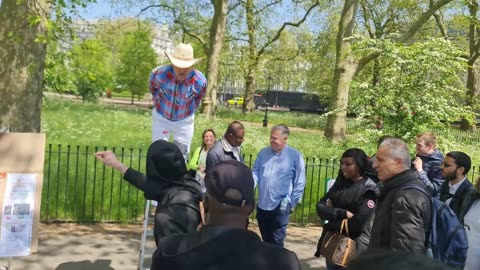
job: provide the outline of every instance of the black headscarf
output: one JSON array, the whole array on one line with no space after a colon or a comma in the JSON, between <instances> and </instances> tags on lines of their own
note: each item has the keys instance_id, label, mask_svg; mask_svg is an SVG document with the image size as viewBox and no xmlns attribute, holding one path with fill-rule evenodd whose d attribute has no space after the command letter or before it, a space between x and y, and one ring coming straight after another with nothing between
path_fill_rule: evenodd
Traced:
<instances>
[{"instance_id":1,"label":"black headscarf","mask_svg":"<svg viewBox=\"0 0 480 270\"><path fill-rule=\"evenodd\" d=\"M175 144L162 140L157 140L151 144L147 152L146 171L147 180L145 186L144 195L146 199L155 200L160 201L163 195L169 190L173 188L180 188L189 190L196 194L201 194L200 184L194 179L188 176L186 164L182 154Z\"/></svg>"}]
</instances>

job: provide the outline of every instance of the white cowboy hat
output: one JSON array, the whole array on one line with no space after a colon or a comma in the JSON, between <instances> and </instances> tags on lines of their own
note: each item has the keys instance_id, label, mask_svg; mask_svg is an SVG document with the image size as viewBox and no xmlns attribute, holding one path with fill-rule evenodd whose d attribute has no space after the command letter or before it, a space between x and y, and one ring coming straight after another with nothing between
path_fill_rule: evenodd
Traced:
<instances>
[{"instance_id":1,"label":"white cowboy hat","mask_svg":"<svg viewBox=\"0 0 480 270\"><path fill-rule=\"evenodd\" d=\"M188 44L180 43L175 49L173 54L169 54L169 53L165 51L166 56L167 56L170 61L175 67L182 68L188 68L192 66L199 61L203 59L204 58L196 59L194 58L193 53L193 49L191 45L192 44Z\"/></svg>"}]
</instances>

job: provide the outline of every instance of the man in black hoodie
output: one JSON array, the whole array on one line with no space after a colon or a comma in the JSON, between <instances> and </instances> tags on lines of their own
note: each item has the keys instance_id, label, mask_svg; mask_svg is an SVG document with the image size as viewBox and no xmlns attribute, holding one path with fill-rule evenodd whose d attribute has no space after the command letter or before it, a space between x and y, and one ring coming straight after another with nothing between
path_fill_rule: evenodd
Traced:
<instances>
[{"instance_id":1,"label":"man in black hoodie","mask_svg":"<svg viewBox=\"0 0 480 270\"><path fill-rule=\"evenodd\" d=\"M132 169L121 163L111 151L107 151L97 152L95 155L101 162L120 171L123 175L124 179L134 186L143 191L146 199L157 201L158 205L155 211L154 224L154 235L156 244L158 244L159 239L172 234L185 233L195 231L201 220L199 204L202 198L202 192L199 182L188 176L188 173L183 155L179 148L175 144L162 140L157 140L151 144L147 152L146 167L146 175Z\"/></svg>"},{"instance_id":2,"label":"man in black hoodie","mask_svg":"<svg viewBox=\"0 0 480 270\"><path fill-rule=\"evenodd\" d=\"M151 270L191 270L225 269L234 270L279 269L286 270L301 269L297 256L292 252L286 249L262 242L258 235L253 232L247 230L248 217L255 207L254 192L254 182L251 170L243 164L235 160L218 162L205 176L207 191L204 204L206 225L196 232L186 234L169 236L161 239L153 256Z\"/></svg>"}]
</instances>

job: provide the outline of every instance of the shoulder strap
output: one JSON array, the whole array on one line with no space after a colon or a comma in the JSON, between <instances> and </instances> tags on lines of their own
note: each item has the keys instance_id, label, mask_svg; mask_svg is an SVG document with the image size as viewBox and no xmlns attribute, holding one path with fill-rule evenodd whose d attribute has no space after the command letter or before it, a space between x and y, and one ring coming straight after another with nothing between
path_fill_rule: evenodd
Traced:
<instances>
[{"instance_id":1,"label":"shoulder strap","mask_svg":"<svg viewBox=\"0 0 480 270\"><path fill-rule=\"evenodd\" d=\"M203 147L200 147L199 154L198 152L198 157L196 163L196 164L198 167L200 155L203 149Z\"/></svg>"},{"instance_id":2,"label":"shoulder strap","mask_svg":"<svg viewBox=\"0 0 480 270\"><path fill-rule=\"evenodd\" d=\"M421 192L428 198L430 198L430 196L424 188L420 187L417 185L411 184L409 184L401 187L401 191L409 189L413 189L417 190Z\"/></svg>"}]
</instances>

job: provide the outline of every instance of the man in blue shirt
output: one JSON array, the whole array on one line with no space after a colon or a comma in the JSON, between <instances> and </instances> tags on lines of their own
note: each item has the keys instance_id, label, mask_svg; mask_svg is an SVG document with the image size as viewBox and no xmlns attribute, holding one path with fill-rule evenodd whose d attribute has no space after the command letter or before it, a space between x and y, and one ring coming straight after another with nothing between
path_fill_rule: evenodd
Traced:
<instances>
[{"instance_id":1,"label":"man in blue shirt","mask_svg":"<svg viewBox=\"0 0 480 270\"><path fill-rule=\"evenodd\" d=\"M306 180L305 177L305 167L303 158L300 152L288 146L287 141L289 133L289 128L283 124L272 126L270 137L270 147L263 148L258 155L253 168L253 176L258 188L257 220L263 241L283 247L290 214L301 200L304 190Z\"/></svg>"}]
</instances>

